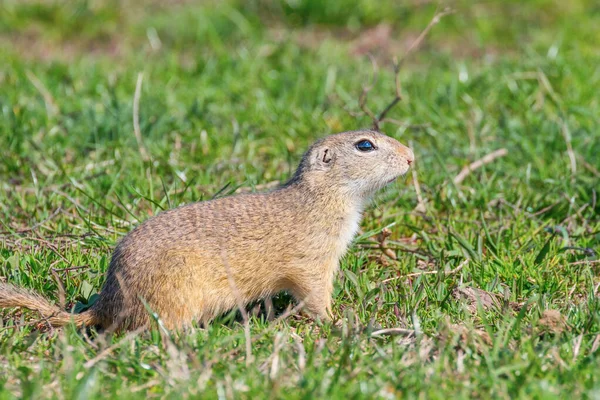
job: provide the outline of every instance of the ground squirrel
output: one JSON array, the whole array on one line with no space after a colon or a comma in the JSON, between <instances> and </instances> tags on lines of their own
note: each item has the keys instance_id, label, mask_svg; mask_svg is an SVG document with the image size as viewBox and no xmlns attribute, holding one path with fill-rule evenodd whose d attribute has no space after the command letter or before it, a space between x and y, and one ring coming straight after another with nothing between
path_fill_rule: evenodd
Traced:
<instances>
[{"instance_id":1,"label":"ground squirrel","mask_svg":"<svg viewBox=\"0 0 600 400\"><path fill-rule=\"evenodd\" d=\"M407 172L414 158L411 150L394 139L378 132L363 130L330 135L314 143L304 155L296 172L287 183L267 193L242 194L194 203L163 212L139 225L121 240L114 251L101 293L90 309L80 314L70 314L38 295L9 284L0 283L0 307L24 307L39 312L52 326L63 326L71 321L78 326L96 326L102 329L131 330L148 326L151 320L148 309L153 311L169 329L184 327L195 321L207 322L213 317L236 307L240 301L246 304L287 289L314 317L330 320L333 282L340 260L358 230L363 210L371 195Z\"/></svg>"}]
</instances>

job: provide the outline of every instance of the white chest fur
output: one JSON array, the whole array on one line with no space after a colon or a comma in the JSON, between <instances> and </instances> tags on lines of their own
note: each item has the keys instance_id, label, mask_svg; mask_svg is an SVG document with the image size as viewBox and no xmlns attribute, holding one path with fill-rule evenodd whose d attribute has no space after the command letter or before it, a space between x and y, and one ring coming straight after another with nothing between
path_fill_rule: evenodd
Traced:
<instances>
[{"instance_id":1,"label":"white chest fur","mask_svg":"<svg viewBox=\"0 0 600 400\"><path fill-rule=\"evenodd\" d=\"M353 207L347 218L343 221L340 227L340 230L335 251L336 252L335 257L338 259L342 257L351 243L359 228L363 210L359 207Z\"/></svg>"}]
</instances>

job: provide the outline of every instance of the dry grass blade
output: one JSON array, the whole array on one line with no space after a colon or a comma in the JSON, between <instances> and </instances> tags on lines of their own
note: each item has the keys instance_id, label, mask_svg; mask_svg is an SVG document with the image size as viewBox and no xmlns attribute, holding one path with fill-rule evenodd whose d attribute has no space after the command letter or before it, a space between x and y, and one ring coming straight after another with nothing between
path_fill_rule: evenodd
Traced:
<instances>
[{"instance_id":1,"label":"dry grass blade","mask_svg":"<svg viewBox=\"0 0 600 400\"><path fill-rule=\"evenodd\" d=\"M488 154L480 159L475 161L468 165L463 168L460 172L453 180L454 184L457 185L461 184L468 176L470 173L479 168L494 161L496 159L507 155L508 153L507 148L502 148Z\"/></svg>"},{"instance_id":2,"label":"dry grass blade","mask_svg":"<svg viewBox=\"0 0 600 400\"><path fill-rule=\"evenodd\" d=\"M577 171L577 167L576 158L572 145L571 134L568 125L565 120L560 120L559 122L561 126L561 131L564 137L567 149L567 153L570 161L570 166L573 178Z\"/></svg>"},{"instance_id":3,"label":"dry grass blade","mask_svg":"<svg viewBox=\"0 0 600 400\"><path fill-rule=\"evenodd\" d=\"M411 169L413 184L416 194L418 203L414 210L415 212L424 214L427 210L426 203L422 195L420 184L418 180L416 165L414 165ZM408 145L412 148L414 148L414 145L411 140Z\"/></svg>"},{"instance_id":4,"label":"dry grass blade","mask_svg":"<svg viewBox=\"0 0 600 400\"><path fill-rule=\"evenodd\" d=\"M59 304L61 309L64 309L66 304L66 294L65 296L66 291L64 283L63 283L58 274L52 267L50 270L51 274L57 284L58 290L58 294Z\"/></svg>"},{"instance_id":5,"label":"dry grass blade","mask_svg":"<svg viewBox=\"0 0 600 400\"><path fill-rule=\"evenodd\" d=\"M441 273L445 271L435 270L433 271L425 271L421 272L411 273L405 275L389 278L382 281L382 283L385 283L396 280L401 279L420 276L425 275L433 275ZM457 267L445 273L446 277L447 276L453 275L461 271L464 267L464 266L471 260L467 258L460 263Z\"/></svg>"},{"instance_id":6,"label":"dry grass blade","mask_svg":"<svg viewBox=\"0 0 600 400\"><path fill-rule=\"evenodd\" d=\"M134 134L136 138L140 155L144 161L148 161L149 157L148 153L143 143L141 131L139 121L139 103L141 96L141 91L143 79L143 73L139 73L137 79L136 86L133 103L133 120Z\"/></svg>"},{"instance_id":7,"label":"dry grass blade","mask_svg":"<svg viewBox=\"0 0 600 400\"><path fill-rule=\"evenodd\" d=\"M294 333L291 334L291 335L295 342L298 350L298 369L302 372L303 372L306 366L306 351L303 342L302 338L298 335Z\"/></svg>"},{"instance_id":8,"label":"dry grass blade","mask_svg":"<svg viewBox=\"0 0 600 400\"><path fill-rule=\"evenodd\" d=\"M305 301L301 301L294 307L289 309L278 317L270 326L270 327L255 335L250 338L250 342L255 341L263 337L269 333L273 329L277 326L277 323L297 314L305 305ZM220 354L219 359L213 359L206 364L211 365L222 359L231 355L238 352L237 348L233 349L223 354ZM246 341L248 338L246 335Z\"/></svg>"},{"instance_id":9,"label":"dry grass blade","mask_svg":"<svg viewBox=\"0 0 600 400\"><path fill-rule=\"evenodd\" d=\"M280 358L279 354L282 347L282 340L283 334L280 332L276 334L274 344L274 350L269 376L271 380L275 380L279 371L279 366Z\"/></svg>"},{"instance_id":10,"label":"dry grass blade","mask_svg":"<svg viewBox=\"0 0 600 400\"><path fill-rule=\"evenodd\" d=\"M155 386L157 386L161 385L161 381L157 379L153 379L145 383L131 388L131 392L134 393L142 391L144 391Z\"/></svg>"},{"instance_id":11,"label":"dry grass blade","mask_svg":"<svg viewBox=\"0 0 600 400\"><path fill-rule=\"evenodd\" d=\"M570 263L570 265L578 265L587 264L589 265L596 264L600 263L600 260L582 260L578 261Z\"/></svg>"},{"instance_id":12,"label":"dry grass blade","mask_svg":"<svg viewBox=\"0 0 600 400\"><path fill-rule=\"evenodd\" d=\"M84 364L84 368L88 369L92 367L107 357L116 349L133 339L146 329L146 327L143 327L131 332L126 335L118 342L108 347L102 351L95 357L89 360Z\"/></svg>"},{"instance_id":13,"label":"dry grass blade","mask_svg":"<svg viewBox=\"0 0 600 400\"><path fill-rule=\"evenodd\" d=\"M592 165L586 161L583 157L579 156L578 157L579 159L582 163L585 169L586 169L594 175L594 176L599 177L600 177L600 171Z\"/></svg>"},{"instance_id":14,"label":"dry grass blade","mask_svg":"<svg viewBox=\"0 0 600 400\"><path fill-rule=\"evenodd\" d=\"M40 243L44 246L48 248L64 261L64 262L70 266L72 266L72 262L62 255L58 248L55 245L48 241L40 237L25 237L27 238L22 238L17 241L21 241L21 239L28 240L36 241Z\"/></svg>"},{"instance_id":15,"label":"dry grass blade","mask_svg":"<svg viewBox=\"0 0 600 400\"><path fill-rule=\"evenodd\" d=\"M388 336L395 335L411 337L412 336L416 336L416 332L415 330L400 328L385 328L387 329L382 329L372 332L371 335L372 337L383 336Z\"/></svg>"},{"instance_id":16,"label":"dry grass blade","mask_svg":"<svg viewBox=\"0 0 600 400\"><path fill-rule=\"evenodd\" d=\"M84 269L91 267L88 265L82 265L80 266L75 266L71 267L63 268L58 269L52 268L52 271L57 273L60 272L66 272Z\"/></svg>"},{"instance_id":17,"label":"dry grass blade","mask_svg":"<svg viewBox=\"0 0 600 400\"><path fill-rule=\"evenodd\" d=\"M17 330L21 328L28 327L34 327L38 326L43 323L47 323L50 330L54 329L48 323L48 318L43 317L38 319L19 324L16 323L12 325L6 326L5 325L4 327L5 321L2 322L2 327L0 327L0 333L10 330ZM55 315L51 315L50 317L51 317Z\"/></svg>"},{"instance_id":18,"label":"dry grass blade","mask_svg":"<svg viewBox=\"0 0 600 400\"><path fill-rule=\"evenodd\" d=\"M585 335L579 335L574 339L573 344L573 348L572 352L573 356L573 361L577 361L576 360L579 355L584 336Z\"/></svg>"},{"instance_id":19,"label":"dry grass blade","mask_svg":"<svg viewBox=\"0 0 600 400\"><path fill-rule=\"evenodd\" d=\"M7 231L0 232L1 235L16 234L22 234L34 231L35 230L42 225L49 221L55 217L62 211L62 207L59 207L51 213L48 217L43 220L36 223L32 226L21 230L13 231L15 232Z\"/></svg>"},{"instance_id":20,"label":"dry grass blade","mask_svg":"<svg viewBox=\"0 0 600 400\"><path fill-rule=\"evenodd\" d=\"M274 307L272 297L268 296L268 297L264 299L265 310L267 321L272 322L274 319L275 308Z\"/></svg>"},{"instance_id":21,"label":"dry grass blade","mask_svg":"<svg viewBox=\"0 0 600 400\"><path fill-rule=\"evenodd\" d=\"M229 264L224 253L222 253L221 256L226 273L229 284L236 301L244 322L244 328L246 348L246 364L250 365L253 359L252 354L252 342L250 334L249 316L246 310L244 301L238 289L234 279L231 273L231 269Z\"/></svg>"},{"instance_id":22,"label":"dry grass blade","mask_svg":"<svg viewBox=\"0 0 600 400\"><path fill-rule=\"evenodd\" d=\"M593 342L589 353L590 355L595 353L600 347L600 334L597 334Z\"/></svg>"},{"instance_id":23,"label":"dry grass blade","mask_svg":"<svg viewBox=\"0 0 600 400\"><path fill-rule=\"evenodd\" d=\"M25 71L28 78L34 86L41 94L44 100L48 117L50 118L59 113L59 109L52 95L40 79L35 76L31 71Z\"/></svg>"}]
</instances>

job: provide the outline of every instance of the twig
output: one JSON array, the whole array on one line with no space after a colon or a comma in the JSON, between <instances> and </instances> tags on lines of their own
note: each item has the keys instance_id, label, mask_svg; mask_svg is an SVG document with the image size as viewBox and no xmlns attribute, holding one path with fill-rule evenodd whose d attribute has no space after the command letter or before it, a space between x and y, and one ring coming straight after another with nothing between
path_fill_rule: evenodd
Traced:
<instances>
[{"instance_id":1,"label":"twig","mask_svg":"<svg viewBox=\"0 0 600 400\"><path fill-rule=\"evenodd\" d=\"M368 54L372 65L373 73L372 81L370 85L365 85L363 86L361 94L359 98L359 105L360 109L374 121L375 126L377 118L375 115L368 107L367 104L368 94L376 84L378 75L378 67L375 59L372 54Z\"/></svg>"},{"instance_id":2,"label":"twig","mask_svg":"<svg viewBox=\"0 0 600 400\"><path fill-rule=\"evenodd\" d=\"M469 257L460 263L457 267L447 272L441 271L440 270L428 271L419 272L406 274L406 275L389 278L382 281L382 283L386 283L394 280L407 278L420 276L425 275L433 275L441 273L445 273L445 276L449 276L457 273L463 269L465 265L470 261Z\"/></svg>"},{"instance_id":3,"label":"twig","mask_svg":"<svg viewBox=\"0 0 600 400\"><path fill-rule=\"evenodd\" d=\"M144 146L141 132L139 122L139 103L141 95L141 91L143 79L143 73L138 73L138 74L133 102L133 120L134 132L137 142L139 150L141 156L143 161L148 161L149 157L147 151Z\"/></svg>"},{"instance_id":4,"label":"twig","mask_svg":"<svg viewBox=\"0 0 600 400\"><path fill-rule=\"evenodd\" d=\"M384 119L387 114L402 98L401 93L401 89L399 77L400 65L396 57L393 61L394 66L395 84L395 95L394 99L390 102L373 122L375 130L379 131L380 124Z\"/></svg>"},{"instance_id":5,"label":"twig","mask_svg":"<svg viewBox=\"0 0 600 400\"><path fill-rule=\"evenodd\" d=\"M494 161L497 158L502 157L508 154L507 148L502 148L490 153L478 160L473 162L467 166L464 167L460 172L453 180L454 184L458 185L464 181L470 173L479 168Z\"/></svg>"},{"instance_id":6,"label":"twig","mask_svg":"<svg viewBox=\"0 0 600 400\"><path fill-rule=\"evenodd\" d=\"M379 249L383 252L382 253L388 257L393 260L397 260L397 257L395 253L392 249L388 248L386 241L390 237L392 233L390 229L386 227L381 232L377 237L378 245Z\"/></svg>"},{"instance_id":7,"label":"twig","mask_svg":"<svg viewBox=\"0 0 600 400\"><path fill-rule=\"evenodd\" d=\"M431 125L430 123L416 124L410 124L403 121L398 120L390 118L384 118L383 122L387 122L401 127L405 129L411 129L415 130L424 129L430 127Z\"/></svg>"},{"instance_id":8,"label":"twig","mask_svg":"<svg viewBox=\"0 0 600 400\"><path fill-rule=\"evenodd\" d=\"M248 314L245 308L245 304L239 291L236 284L231 272L230 266L226 258L225 252L222 252L221 256L226 273L229 284L243 318L244 324L244 328L246 347L246 365L249 366L253 360L252 353L252 343L250 334L250 330L249 319Z\"/></svg>"},{"instance_id":9,"label":"twig","mask_svg":"<svg viewBox=\"0 0 600 400\"><path fill-rule=\"evenodd\" d=\"M370 91L372 87L363 87L363 90L359 100L359 104L362 111L372 119L373 123L373 129L379 132L382 121L384 122L386 116L391 109L402 100L401 85L399 75L401 67L405 60L417 49L418 49L433 26L440 22L443 17L453 12L453 10L449 8L445 8L442 12L436 12L426 27L416 39L411 44L401 59L394 58L393 65L395 80L395 96L376 117L366 105L368 92ZM373 65L374 64L374 60L370 54ZM375 75L377 71L374 67L375 71Z\"/></svg>"},{"instance_id":10,"label":"twig","mask_svg":"<svg viewBox=\"0 0 600 400\"><path fill-rule=\"evenodd\" d=\"M440 22L441 18L454 12L451 8L445 8L444 10L438 13L434 14L434 16L429 23L416 40L412 42L399 64L400 65L405 61L410 54L420 46L426 36L433 27Z\"/></svg>"}]
</instances>

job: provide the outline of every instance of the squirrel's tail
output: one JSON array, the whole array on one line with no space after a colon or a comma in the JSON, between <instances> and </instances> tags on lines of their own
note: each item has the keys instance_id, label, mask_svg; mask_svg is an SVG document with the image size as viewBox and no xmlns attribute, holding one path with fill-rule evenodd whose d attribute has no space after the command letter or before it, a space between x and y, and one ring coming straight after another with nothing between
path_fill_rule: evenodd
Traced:
<instances>
[{"instance_id":1,"label":"squirrel's tail","mask_svg":"<svg viewBox=\"0 0 600 400\"><path fill-rule=\"evenodd\" d=\"M95 313L91 310L78 314L72 314L61 309L57 306L52 304L46 299L38 294L33 293L27 290L3 283L0 283L0 308L17 307L26 308L38 312L52 327L58 327L73 323L78 327L97 325L98 323Z\"/></svg>"}]
</instances>

